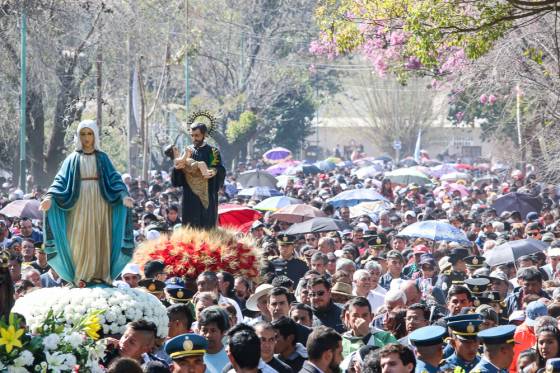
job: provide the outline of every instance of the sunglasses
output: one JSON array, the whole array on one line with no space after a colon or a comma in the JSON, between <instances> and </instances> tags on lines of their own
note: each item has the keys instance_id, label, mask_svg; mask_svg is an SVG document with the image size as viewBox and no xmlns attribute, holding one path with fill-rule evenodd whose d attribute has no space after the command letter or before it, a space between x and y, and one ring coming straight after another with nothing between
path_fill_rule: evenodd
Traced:
<instances>
[{"instance_id":1,"label":"sunglasses","mask_svg":"<svg viewBox=\"0 0 560 373\"><path fill-rule=\"evenodd\" d=\"M540 232L538 231L534 231L532 232L527 232L527 236L535 236L540 234Z\"/></svg>"},{"instance_id":2,"label":"sunglasses","mask_svg":"<svg viewBox=\"0 0 560 373\"><path fill-rule=\"evenodd\" d=\"M326 293L326 291L322 290L315 292L309 292L309 296L312 297L321 297L325 295Z\"/></svg>"}]
</instances>

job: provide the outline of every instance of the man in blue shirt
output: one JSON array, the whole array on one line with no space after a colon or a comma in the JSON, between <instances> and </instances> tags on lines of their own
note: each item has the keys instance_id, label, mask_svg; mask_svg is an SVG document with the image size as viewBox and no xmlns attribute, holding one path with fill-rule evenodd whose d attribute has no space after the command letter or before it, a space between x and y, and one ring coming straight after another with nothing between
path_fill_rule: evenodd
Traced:
<instances>
[{"instance_id":1,"label":"man in blue shirt","mask_svg":"<svg viewBox=\"0 0 560 373\"><path fill-rule=\"evenodd\" d=\"M444 337L446 334L446 329L440 326L434 325L418 328L410 334L409 337L410 342L416 347L417 353L417 359L415 371L417 373L434 373L442 371L440 367L443 354L443 349Z\"/></svg>"}]
</instances>

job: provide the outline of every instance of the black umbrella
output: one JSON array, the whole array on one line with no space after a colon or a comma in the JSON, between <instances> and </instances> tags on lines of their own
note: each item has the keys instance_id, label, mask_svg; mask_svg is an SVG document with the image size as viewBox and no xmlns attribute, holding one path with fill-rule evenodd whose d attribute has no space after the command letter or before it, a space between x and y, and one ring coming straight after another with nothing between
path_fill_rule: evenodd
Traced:
<instances>
[{"instance_id":1,"label":"black umbrella","mask_svg":"<svg viewBox=\"0 0 560 373\"><path fill-rule=\"evenodd\" d=\"M384 155L379 156L373 159L375 160L379 160L385 162L391 162L394 160L388 155L384 154Z\"/></svg>"},{"instance_id":2,"label":"black umbrella","mask_svg":"<svg viewBox=\"0 0 560 373\"><path fill-rule=\"evenodd\" d=\"M278 181L274 176L269 173L265 171L257 170L252 170L241 173L237 180L244 188L257 187L268 187L275 188Z\"/></svg>"},{"instance_id":3,"label":"black umbrella","mask_svg":"<svg viewBox=\"0 0 560 373\"><path fill-rule=\"evenodd\" d=\"M535 212L540 213L542 207L542 203L540 198L524 193L512 192L514 193L509 193L497 199L492 206L496 211L498 216L505 211L513 212L511 211L518 211L523 218L530 212Z\"/></svg>"},{"instance_id":4,"label":"black umbrella","mask_svg":"<svg viewBox=\"0 0 560 373\"><path fill-rule=\"evenodd\" d=\"M506 242L492 249L484 254L484 256L488 265L493 266L514 262L521 256L535 254L533 253L544 251L548 249L549 245L544 242L530 238L529 239L525 239Z\"/></svg>"},{"instance_id":5,"label":"black umbrella","mask_svg":"<svg viewBox=\"0 0 560 373\"><path fill-rule=\"evenodd\" d=\"M319 232L340 231L345 230L350 228L349 224L341 220L325 217L318 217L311 219L304 222L294 224L283 233L285 233L294 235L299 234L312 233Z\"/></svg>"},{"instance_id":6,"label":"black umbrella","mask_svg":"<svg viewBox=\"0 0 560 373\"><path fill-rule=\"evenodd\" d=\"M494 181L499 182L499 179L495 176L491 175L487 175L474 179L473 183L478 187L479 187L483 184L487 184L489 185L493 184Z\"/></svg>"}]
</instances>

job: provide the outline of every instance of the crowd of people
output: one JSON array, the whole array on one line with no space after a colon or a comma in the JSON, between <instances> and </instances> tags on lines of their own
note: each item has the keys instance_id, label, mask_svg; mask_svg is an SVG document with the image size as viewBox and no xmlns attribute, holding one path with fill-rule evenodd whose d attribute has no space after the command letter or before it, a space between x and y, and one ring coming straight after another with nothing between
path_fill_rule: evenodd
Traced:
<instances>
[{"instance_id":1,"label":"crowd of people","mask_svg":"<svg viewBox=\"0 0 560 373\"><path fill-rule=\"evenodd\" d=\"M101 363L110 372L190 372L334 373L340 371L356 373L383 372L519 372L560 371L560 283L560 207L555 188L538 181L535 174L488 174L485 182L457 181L468 191L466 195L433 178L433 185L397 185L381 173L376 178L358 179L350 163L327 172L294 175L279 189L283 194L320 209L326 216L343 220L351 229L295 235L285 233L291 224L273 219L269 211L249 228L262 259L259 281L226 272L201 272L195 280L167 276L165 265L157 260L127 266L114 286L144 289L158 297L167 308L170 328L166 340L157 339L156 325L142 319L130 323L120 338L107 338L108 353ZM0 246L10 256L7 262L17 299L41 287L68 286L47 263L40 220L0 217ZM135 203L135 243L159 238L180 224L180 191L172 188L167 174L161 171L149 181L136 180L124 173L123 178ZM385 210L354 216L349 207L335 208L326 200L347 189L374 188L391 203ZM402 230L418 221L442 220L464 232L469 242L440 241L401 235ZM485 262L491 250L505 250L506 243L526 239L539 240L547 249L491 266ZM498 197L511 192L525 193L540 199L539 209L525 214L515 210L498 212L491 207ZM228 175L219 201L252 206L257 202L237 196L237 171ZM20 198L40 198L43 192L37 187L27 196L5 182L1 204Z\"/></svg>"}]
</instances>

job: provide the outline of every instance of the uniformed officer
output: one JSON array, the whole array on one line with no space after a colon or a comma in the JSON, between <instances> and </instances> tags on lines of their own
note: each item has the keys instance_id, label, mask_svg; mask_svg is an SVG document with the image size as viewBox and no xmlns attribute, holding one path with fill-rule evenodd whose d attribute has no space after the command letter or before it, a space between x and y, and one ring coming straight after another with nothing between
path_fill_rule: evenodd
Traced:
<instances>
[{"instance_id":1,"label":"uniformed officer","mask_svg":"<svg viewBox=\"0 0 560 373\"><path fill-rule=\"evenodd\" d=\"M195 292L186 288L184 282L181 278L177 277L172 277L165 282L166 285L164 291L165 291L166 299L169 305L179 303L187 303L193 297ZM193 309L194 312L194 306Z\"/></svg>"},{"instance_id":2,"label":"uniformed officer","mask_svg":"<svg viewBox=\"0 0 560 373\"><path fill-rule=\"evenodd\" d=\"M165 347L165 352L169 355L172 360L172 373L204 373L206 370L206 366L204 362L204 356L206 352L208 344L207 339L197 334L187 333L175 337L166 342Z\"/></svg>"},{"instance_id":3,"label":"uniformed officer","mask_svg":"<svg viewBox=\"0 0 560 373\"><path fill-rule=\"evenodd\" d=\"M416 347L417 355L417 361L415 371L415 373L435 373L441 371L440 366L442 362L444 337L446 336L447 332L445 328L437 325L432 325L420 328L410 333L409 338L410 342Z\"/></svg>"},{"instance_id":4,"label":"uniformed officer","mask_svg":"<svg viewBox=\"0 0 560 373\"><path fill-rule=\"evenodd\" d=\"M495 310L499 317L499 324L502 325L508 324L509 322L508 318L504 316L503 312L505 308L505 304L504 299L501 298L501 293L497 291L486 291L482 296L489 299L489 305Z\"/></svg>"},{"instance_id":5,"label":"uniformed officer","mask_svg":"<svg viewBox=\"0 0 560 373\"><path fill-rule=\"evenodd\" d=\"M157 280L153 278L148 278L138 281L138 287L142 290L144 290L153 295L160 300L164 300L165 298L164 289L166 285L164 282Z\"/></svg>"},{"instance_id":6,"label":"uniformed officer","mask_svg":"<svg viewBox=\"0 0 560 373\"><path fill-rule=\"evenodd\" d=\"M282 233L277 235L277 242L279 249L280 256L276 258L271 259L266 272L279 274L283 274L290 278L295 283L299 282L299 281L309 269L306 263L302 260L294 256L294 243L297 238L293 235Z\"/></svg>"},{"instance_id":7,"label":"uniformed officer","mask_svg":"<svg viewBox=\"0 0 560 373\"><path fill-rule=\"evenodd\" d=\"M485 258L482 256L472 255L474 256L469 256L464 259L466 265L467 271L468 276L473 276L473 273L478 269L484 266L485 264Z\"/></svg>"},{"instance_id":8,"label":"uniformed officer","mask_svg":"<svg viewBox=\"0 0 560 373\"><path fill-rule=\"evenodd\" d=\"M468 250L464 248L456 248L451 251L449 258L449 263L451 263L452 269L445 271L439 276L436 286L442 289L446 296L449 289L452 285L462 285L467 277L466 272L466 266L464 258L468 256Z\"/></svg>"},{"instance_id":9,"label":"uniformed officer","mask_svg":"<svg viewBox=\"0 0 560 373\"><path fill-rule=\"evenodd\" d=\"M451 333L450 343L454 350L453 354L446 359L442 370L451 370L455 373L468 373L479 363L480 359L478 355L478 351L480 344L477 337L479 326L482 322L480 315L474 314L480 319L464 320L448 322L447 326Z\"/></svg>"},{"instance_id":10,"label":"uniformed officer","mask_svg":"<svg viewBox=\"0 0 560 373\"><path fill-rule=\"evenodd\" d=\"M364 238L366 240L368 247L367 251L361 256L361 265L363 265L367 262L375 258L379 257L381 253L383 253L387 246L388 241L384 234L371 233L366 237L365 235Z\"/></svg>"},{"instance_id":11,"label":"uniformed officer","mask_svg":"<svg viewBox=\"0 0 560 373\"><path fill-rule=\"evenodd\" d=\"M453 316L448 316L443 319L448 324L453 322L462 321L470 321L474 320L481 319L481 315L476 313L463 313ZM444 345L443 355L444 359L449 358L455 351L453 346L451 343L451 338L447 338L445 347ZM449 331L449 335L453 332Z\"/></svg>"},{"instance_id":12,"label":"uniformed officer","mask_svg":"<svg viewBox=\"0 0 560 373\"><path fill-rule=\"evenodd\" d=\"M464 281L465 284L471 292L474 298L473 301L473 306L476 307L480 306L482 304L490 304L490 300L483 295L490 283L490 280L482 277L476 278L469 278Z\"/></svg>"},{"instance_id":13,"label":"uniformed officer","mask_svg":"<svg viewBox=\"0 0 560 373\"><path fill-rule=\"evenodd\" d=\"M489 284L490 284L490 280L486 278L480 277L476 278L469 278L464 281L464 283L469 289L474 296L481 296L483 292L485 292Z\"/></svg>"},{"instance_id":14,"label":"uniformed officer","mask_svg":"<svg viewBox=\"0 0 560 373\"><path fill-rule=\"evenodd\" d=\"M513 360L514 354L514 334L516 327L515 325L502 325L496 327L484 330L479 332L478 335L484 345L484 354L478 364L473 369L470 373L480 373L484 372L495 373L507 373L510 366Z\"/></svg>"}]
</instances>

